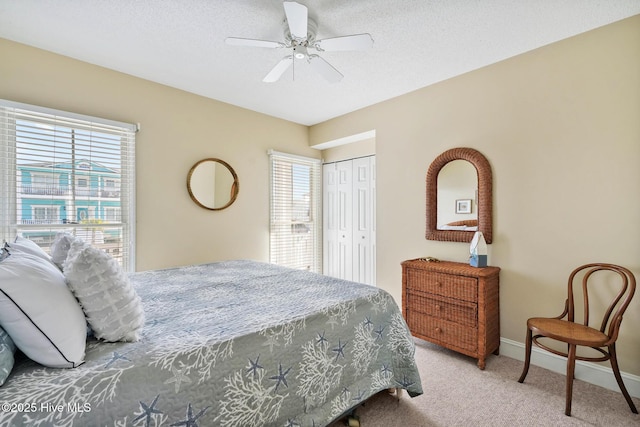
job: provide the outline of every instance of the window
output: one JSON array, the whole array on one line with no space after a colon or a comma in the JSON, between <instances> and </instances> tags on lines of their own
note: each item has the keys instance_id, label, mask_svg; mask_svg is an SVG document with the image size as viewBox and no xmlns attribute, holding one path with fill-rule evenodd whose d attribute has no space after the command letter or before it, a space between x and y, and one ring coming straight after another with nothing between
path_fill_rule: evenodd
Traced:
<instances>
[{"instance_id":1,"label":"window","mask_svg":"<svg viewBox=\"0 0 640 427\"><path fill-rule=\"evenodd\" d=\"M53 187L54 187L54 177L49 174L40 174L34 173L32 177L32 187L29 189L35 191L40 194L46 194L47 191L55 191Z\"/></svg>"},{"instance_id":2,"label":"window","mask_svg":"<svg viewBox=\"0 0 640 427\"><path fill-rule=\"evenodd\" d=\"M321 196L320 189L320 160L270 151L271 176L270 207L270 262L277 264L299 269L305 269L316 272L321 272L321 252L319 202Z\"/></svg>"},{"instance_id":3,"label":"window","mask_svg":"<svg viewBox=\"0 0 640 427\"><path fill-rule=\"evenodd\" d=\"M59 222L59 209L56 207L33 207L33 224L53 224Z\"/></svg>"},{"instance_id":4,"label":"window","mask_svg":"<svg viewBox=\"0 0 640 427\"><path fill-rule=\"evenodd\" d=\"M112 254L128 272L134 270L135 204L135 129L134 125L7 101L0 99L0 239L9 241L18 235L31 239L48 251L57 232L66 231Z\"/></svg>"}]
</instances>

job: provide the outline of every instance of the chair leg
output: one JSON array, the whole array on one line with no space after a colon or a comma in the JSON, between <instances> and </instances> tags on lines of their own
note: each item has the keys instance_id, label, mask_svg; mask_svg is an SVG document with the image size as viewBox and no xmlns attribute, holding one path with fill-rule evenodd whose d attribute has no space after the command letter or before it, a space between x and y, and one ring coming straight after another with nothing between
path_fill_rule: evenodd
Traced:
<instances>
[{"instance_id":1,"label":"chair leg","mask_svg":"<svg viewBox=\"0 0 640 427\"><path fill-rule=\"evenodd\" d=\"M525 358L523 370L521 375L518 381L519 383L523 383L528 372L530 365L531 354L532 348L532 332L530 328L527 328L527 331L525 343Z\"/></svg>"},{"instance_id":2,"label":"chair leg","mask_svg":"<svg viewBox=\"0 0 640 427\"><path fill-rule=\"evenodd\" d=\"M620 373L616 354L615 343L608 347L612 369L620 389L628 404L630 408L633 413L638 414L638 411L631 398L624 384Z\"/></svg>"},{"instance_id":3,"label":"chair leg","mask_svg":"<svg viewBox=\"0 0 640 427\"><path fill-rule=\"evenodd\" d=\"M566 385L566 398L565 415L571 416L572 391L573 385L575 366L576 351L577 347L576 345L569 345L569 348L567 362Z\"/></svg>"}]
</instances>

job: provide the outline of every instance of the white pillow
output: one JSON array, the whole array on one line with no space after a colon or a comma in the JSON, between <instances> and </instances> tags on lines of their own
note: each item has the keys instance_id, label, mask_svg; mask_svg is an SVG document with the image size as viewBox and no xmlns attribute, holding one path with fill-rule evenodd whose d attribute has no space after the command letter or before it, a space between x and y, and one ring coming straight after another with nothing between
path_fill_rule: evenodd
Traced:
<instances>
[{"instance_id":1,"label":"white pillow","mask_svg":"<svg viewBox=\"0 0 640 427\"><path fill-rule=\"evenodd\" d=\"M84 361L86 338L86 321L79 305L67 286L63 275L52 263L34 255L10 251L10 255L0 262L0 324L12 338L16 346L31 359L45 366L60 368L76 367Z\"/></svg>"},{"instance_id":2,"label":"white pillow","mask_svg":"<svg viewBox=\"0 0 640 427\"><path fill-rule=\"evenodd\" d=\"M37 244L29 239L19 236L18 235L13 243L6 243L5 245L9 250L10 253L20 252L36 256L45 260L51 263L53 262L50 256Z\"/></svg>"},{"instance_id":3,"label":"white pillow","mask_svg":"<svg viewBox=\"0 0 640 427\"><path fill-rule=\"evenodd\" d=\"M58 232L52 244L50 249L51 257L52 261L61 269L63 268L63 265L67 257L71 244L75 241L80 239L67 232Z\"/></svg>"},{"instance_id":4,"label":"white pillow","mask_svg":"<svg viewBox=\"0 0 640 427\"><path fill-rule=\"evenodd\" d=\"M71 245L63 269L69 287L77 298L96 337L109 342L120 341L137 341L141 330L144 324L144 315L141 301L118 262L105 252L76 239Z\"/></svg>"}]
</instances>

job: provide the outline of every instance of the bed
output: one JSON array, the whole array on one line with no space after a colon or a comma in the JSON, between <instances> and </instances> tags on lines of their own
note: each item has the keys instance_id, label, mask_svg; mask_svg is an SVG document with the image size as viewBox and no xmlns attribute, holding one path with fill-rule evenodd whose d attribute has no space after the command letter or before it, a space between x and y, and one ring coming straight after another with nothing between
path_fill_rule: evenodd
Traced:
<instances>
[{"instance_id":1,"label":"bed","mask_svg":"<svg viewBox=\"0 0 640 427\"><path fill-rule=\"evenodd\" d=\"M462 220L458 221L450 222L446 224L438 226L438 230L451 230L474 231L478 231L478 220Z\"/></svg>"},{"instance_id":2,"label":"bed","mask_svg":"<svg viewBox=\"0 0 640 427\"><path fill-rule=\"evenodd\" d=\"M133 273L128 276L142 303L146 319L139 341L110 343L88 337L84 363L72 369L46 368L25 357L18 357L10 375L0 389L0 426L324 426L340 418L378 392L392 388L405 389L411 397L422 394L421 382L415 362L413 340L396 304L388 293L378 288L250 260L235 260L207 264Z\"/></svg>"}]
</instances>

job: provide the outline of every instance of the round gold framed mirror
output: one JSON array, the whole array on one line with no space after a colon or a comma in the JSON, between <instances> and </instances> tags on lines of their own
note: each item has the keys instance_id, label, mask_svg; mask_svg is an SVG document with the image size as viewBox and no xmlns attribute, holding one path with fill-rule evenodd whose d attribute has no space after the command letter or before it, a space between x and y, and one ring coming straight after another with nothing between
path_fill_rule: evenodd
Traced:
<instances>
[{"instance_id":1,"label":"round gold framed mirror","mask_svg":"<svg viewBox=\"0 0 640 427\"><path fill-rule=\"evenodd\" d=\"M195 163L191 168L187 176L187 186L188 192L192 200L199 206L205 209L212 210L221 210L227 208L236 200L239 190L239 183L237 175L233 168L229 164L222 160L215 158L206 158Z\"/></svg>"}]
</instances>

